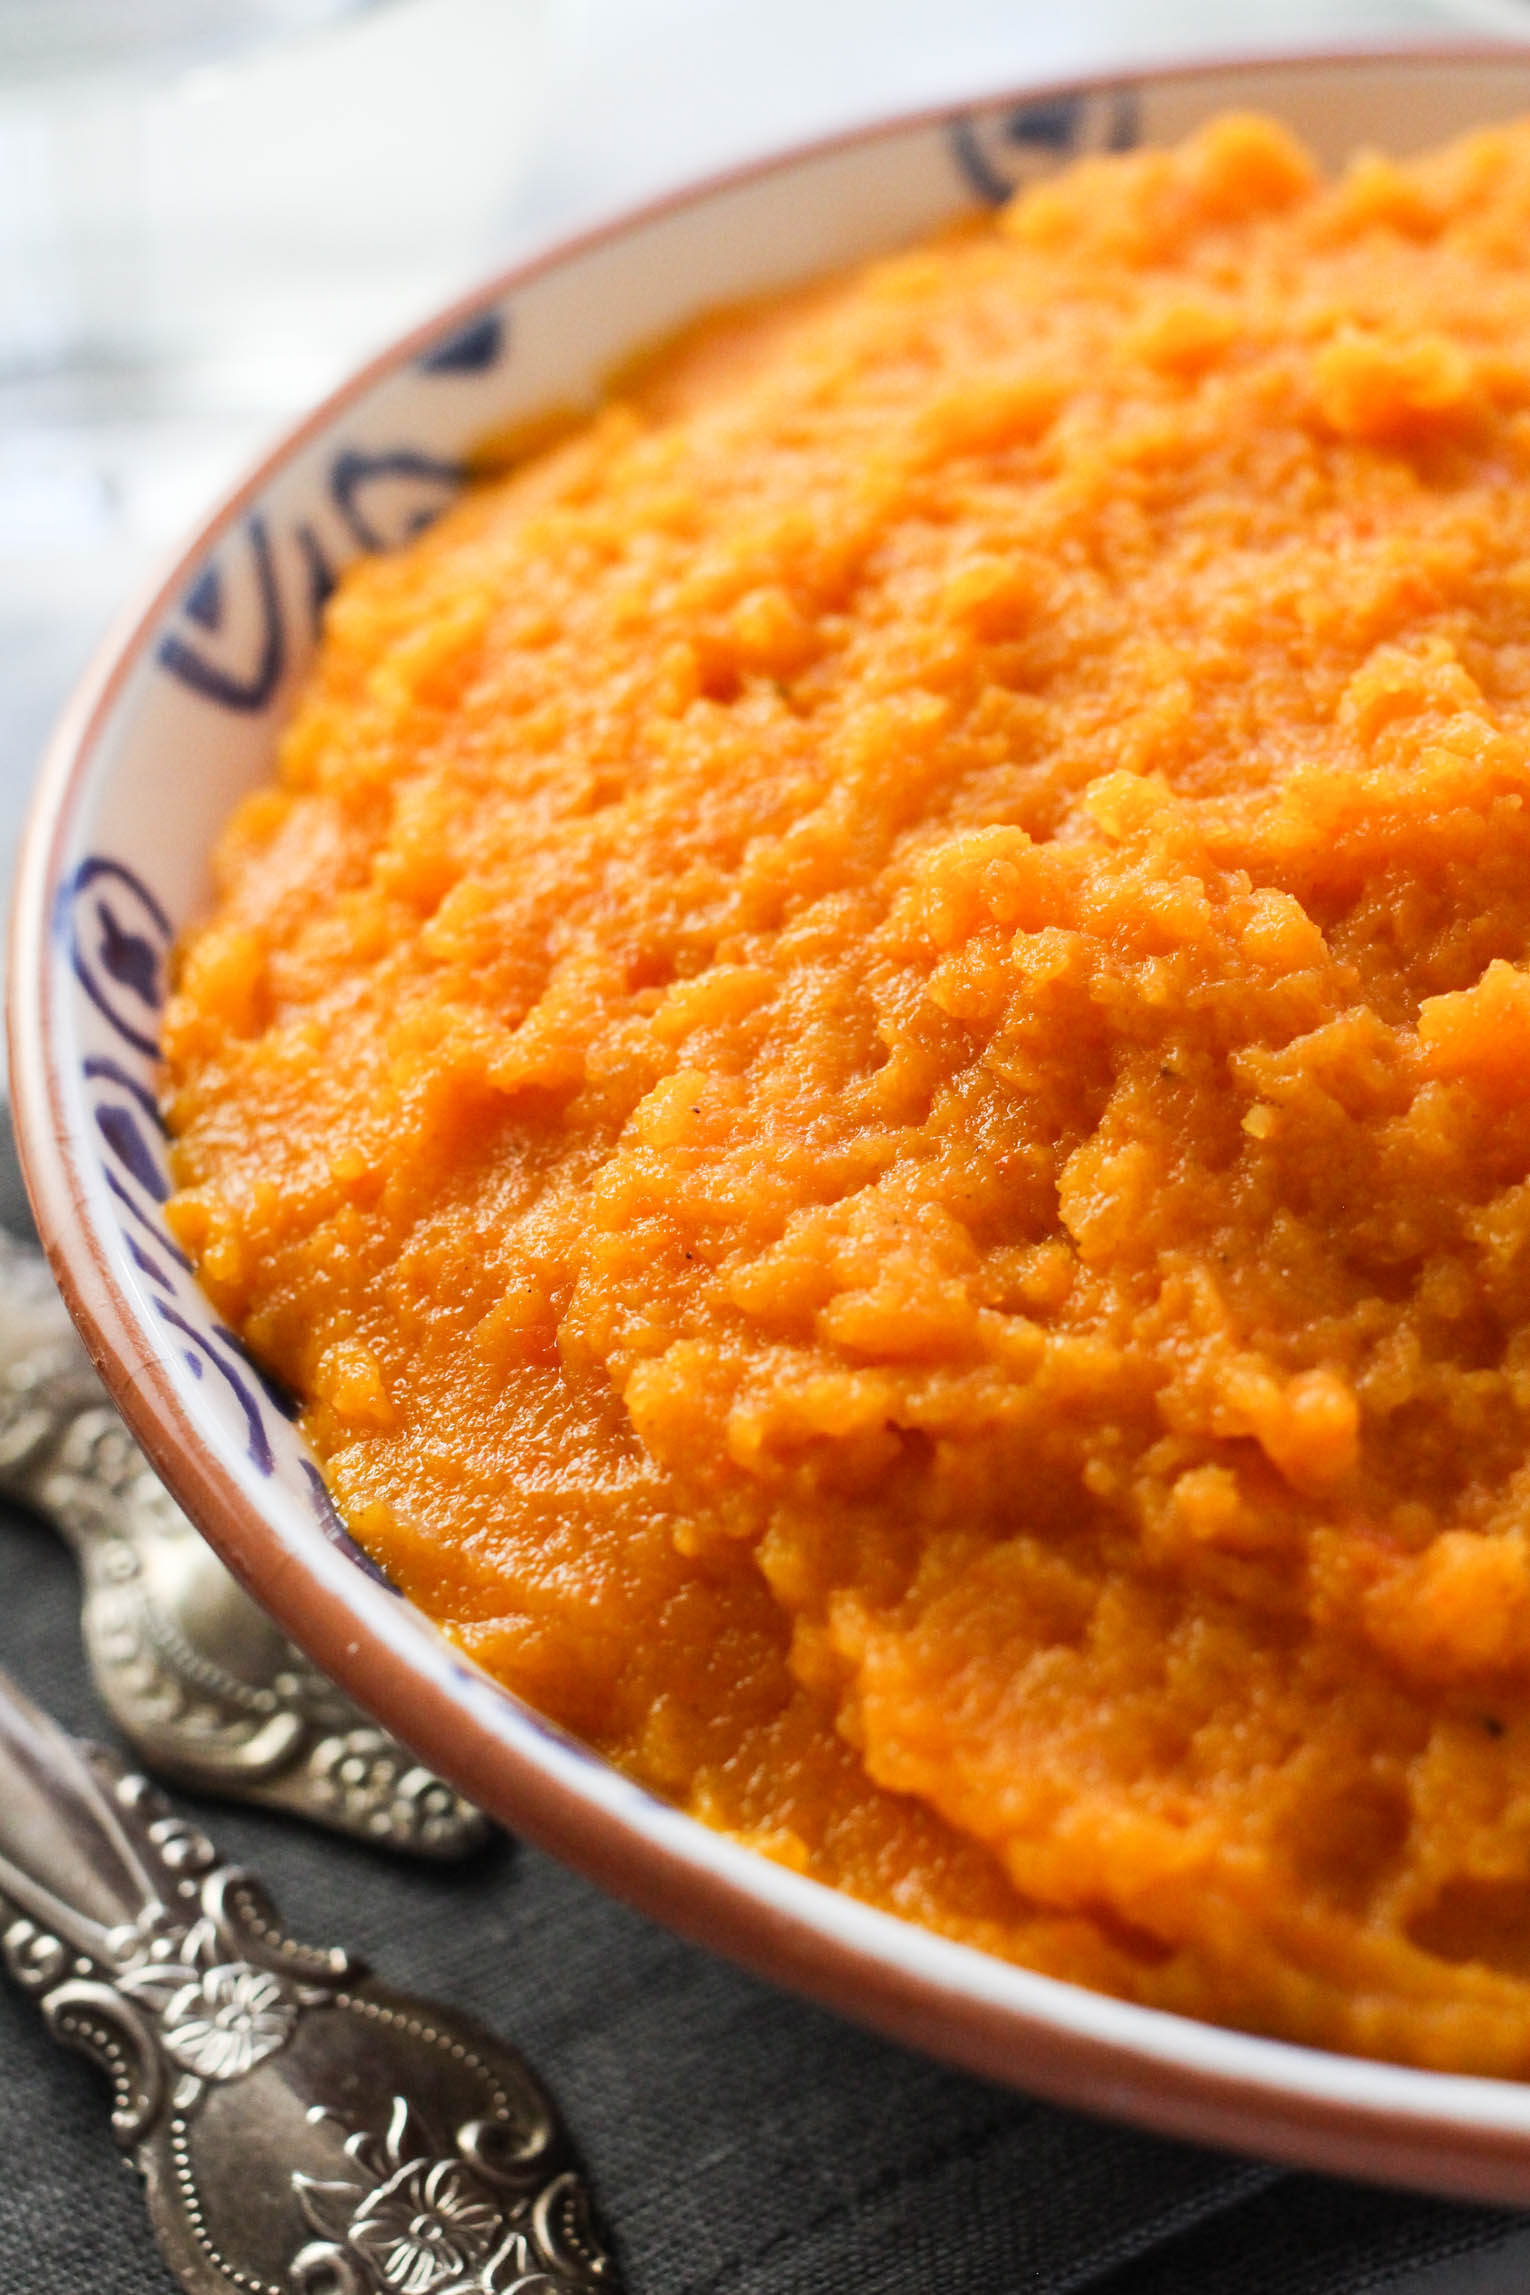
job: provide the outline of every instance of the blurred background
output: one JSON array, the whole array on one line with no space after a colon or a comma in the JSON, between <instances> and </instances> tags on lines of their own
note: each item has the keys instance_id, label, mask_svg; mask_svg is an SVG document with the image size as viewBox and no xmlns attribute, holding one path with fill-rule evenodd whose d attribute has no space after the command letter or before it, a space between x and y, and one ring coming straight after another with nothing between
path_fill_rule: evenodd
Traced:
<instances>
[{"instance_id":1,"label":"blurred background","mask_svg":"<svg viewBox=\"0 0 1530 2295\"><path fill-rule=\"evenodd\" d=\"M822 0L0 0L0 883L7 883L24 797L47 730L109 618L269 436L399 328L529 246L700 172L861 117L1025 81L1180 55L1530 31L1528 0L1218 0Z\"/></svg>"}]
</instances>

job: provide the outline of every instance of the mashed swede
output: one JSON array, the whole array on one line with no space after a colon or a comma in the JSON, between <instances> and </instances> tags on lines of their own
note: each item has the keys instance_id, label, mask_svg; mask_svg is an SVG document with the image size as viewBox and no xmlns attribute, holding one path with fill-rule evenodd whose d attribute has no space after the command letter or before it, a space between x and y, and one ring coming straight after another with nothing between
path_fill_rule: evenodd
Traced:
<instances>
[{"instance_id":1,"label":"mashed swede","mask_svg":"<svg viewBox=\"0 0 1530 2295\"><path fill-rule=\"evenodd\" d=\"M164 1041L180 1190L169 1214L221 1310L302 1398L316 1451L356 1535L473 1656L667 1795L806 1871L1025 1963L1204 2016L1431 2064L1530 2074L1530 187L1530 128L1484 133L1404 168L1371 155L1328 187L1274 125L1231 117L1181 147L1078 167L999 217L790 303L702 327L575 436L342 584L274 786L245 803L224 841L216 912L188 942Z\"/></svg>"}]
</instances>

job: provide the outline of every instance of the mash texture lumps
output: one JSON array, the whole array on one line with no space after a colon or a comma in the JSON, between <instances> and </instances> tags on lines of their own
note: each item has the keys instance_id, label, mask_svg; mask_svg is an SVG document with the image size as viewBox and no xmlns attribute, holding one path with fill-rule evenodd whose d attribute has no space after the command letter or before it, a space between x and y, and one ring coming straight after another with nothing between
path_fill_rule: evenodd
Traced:
<instances>
[{"instance_id":1,"label":"mash texture lumps","mask_svg":"<svg viewBox=\"0 0 1530 2295\"><path fill-rule=\"evenodd\" d=\"M978 227L797 300L703 327L574 437L341 585L273 786L242 807L223 844L216 911L188 943L164 1042L180 1189L170 1213L220 1309L295 1390L340 1506L369 1550L483 1663L679 1802L809 1872L1026 1963L1205 2016L1422 2063L1530 2074L1530 167L1530 129L1485 133L1407 167L1366 156L1328 186L1277 127L1235 117L1182 147L1083 166Z\"/></svg>"}]
</instances>

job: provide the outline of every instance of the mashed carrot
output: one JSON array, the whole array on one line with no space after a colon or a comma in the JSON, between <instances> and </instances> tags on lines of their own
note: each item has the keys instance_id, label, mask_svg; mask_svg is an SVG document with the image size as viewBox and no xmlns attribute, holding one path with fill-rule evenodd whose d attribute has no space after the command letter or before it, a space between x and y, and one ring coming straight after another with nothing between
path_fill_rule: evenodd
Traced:
<instances>
[{"instance_id":1,"label":"mashed carrot","mask_svg":"<svg viewBox=\"0 0 1530 2295\"><path fill-rule=\"evenodd\" d=\"M1530 246L1530 126L1478 135L1406 167L1369 155L1329 185L1277 126L1224 117L1180 147L1083 165L975 227L787 303L700 327L574 436L342 584L273 786L246 802L224 840L215 913L188 941L164 1039L179 1188L169 1214L221 1311L303 1399L309 1436L354 1532L467 1652L662 1793L807 1873L1020 1962L1192 2014L1418 2063L1530 2076Z\"/></svg>"}]
</instances>

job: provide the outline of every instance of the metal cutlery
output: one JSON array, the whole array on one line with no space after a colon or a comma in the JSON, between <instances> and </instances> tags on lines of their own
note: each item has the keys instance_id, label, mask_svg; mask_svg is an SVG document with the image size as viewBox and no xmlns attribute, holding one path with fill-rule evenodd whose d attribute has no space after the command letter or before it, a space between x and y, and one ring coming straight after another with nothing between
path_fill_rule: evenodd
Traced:
<instances>
[{"instance_id":1,"label":"metal cutlery","mask_svg":"<svg viewBox=\"0 0 1530 2295\"><path fill-rule=\"evenodd\" d=\"M112 2082L114 2132L144 2175L152 2224L168 2264L192 2295L618 2295L616 2269L593 2224L587 2189L552 2100L515 2050L452 2010L384 1987L346 1952L310 1950L285 1936L256 1877L221 1862L210 1841L111 1753L69 1738L0 1673L0 1950L12 1976L36 2001L56 2037L95 2058Z\"/></svg>"}]
</instances>

